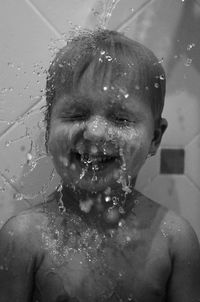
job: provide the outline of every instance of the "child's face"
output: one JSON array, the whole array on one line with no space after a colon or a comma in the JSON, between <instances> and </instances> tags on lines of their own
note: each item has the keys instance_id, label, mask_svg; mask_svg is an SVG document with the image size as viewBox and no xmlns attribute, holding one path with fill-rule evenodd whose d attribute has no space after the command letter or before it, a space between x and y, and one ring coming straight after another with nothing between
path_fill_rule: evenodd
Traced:
<instances>
[{"instance_id":1,"label":"child's face","mask_svg":"<svg viewBox=\"0 0 200 302\"><path fill-rule=\"evenodd\" d=\"M100 92L89 90L81 91L75 95L68 95L63 92L58 96L52 112L48 145L56 170L61 177L65 185L74 185L78 188L86 190L89 192L99 192L106 189L108 186L113 187L122 180L119 179L131 179L134 184L138 173L145 160L153 147L154 129L154 118L149 103L128 94L119 94L120 89L115 93L104 87Z\"/></svg>"}]
</instances>

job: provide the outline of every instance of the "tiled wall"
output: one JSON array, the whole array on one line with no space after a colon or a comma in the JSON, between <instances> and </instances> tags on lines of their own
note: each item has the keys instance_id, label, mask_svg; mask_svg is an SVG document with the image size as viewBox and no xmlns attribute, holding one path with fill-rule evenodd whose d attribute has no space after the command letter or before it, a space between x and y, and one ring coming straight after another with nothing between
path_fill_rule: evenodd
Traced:
<instances>
[{"instance_id":1,"label":"tiled wall","mask_svg":"<svg viewBox=\"0 0 200 302\"><path fill-rule=\"evenodd\" d=\"M161 60L167 72L167 91L166 104L163 115L168 119L169 126L162 142L161 148L156 156L148 160L142 169L137 182L137 188L152 198L176 211L187 218L191 222L200 239L200 126L199 118L200 112L200 62L199 58L200 50L200 2L196 0L85 0L56 0L2 0L0 4L0 14L1 24L0 65L1 69L0 90L0 225L13 214L38 202L54 189L59 180L49 159L45 156L44 143L43 112L40 108L45 104L44 93L46 70L56 50L63 45L72 31L79 27L94 28L100 25L123 32L128 36L138 40L151 48Z\"/></svg>"}]
</instances>

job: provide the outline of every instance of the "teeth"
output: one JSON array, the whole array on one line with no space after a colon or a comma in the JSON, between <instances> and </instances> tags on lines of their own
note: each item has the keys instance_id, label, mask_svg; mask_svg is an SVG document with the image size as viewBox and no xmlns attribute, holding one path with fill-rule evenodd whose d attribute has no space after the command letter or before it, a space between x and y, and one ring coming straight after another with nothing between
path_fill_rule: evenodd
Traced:
<instances>
[{"instance_id":1,"label":"teeth","mask_svg":"<svg viewBox=\"0 0 200 302\"><path fill-rule=\"evenodd\" d=\"M88 155L83 155L82 157L82 161L86 163L95 163L97 162L104 163L114 158L111 156L102 156L96 157Z\"/></svg>"}]
</instances>

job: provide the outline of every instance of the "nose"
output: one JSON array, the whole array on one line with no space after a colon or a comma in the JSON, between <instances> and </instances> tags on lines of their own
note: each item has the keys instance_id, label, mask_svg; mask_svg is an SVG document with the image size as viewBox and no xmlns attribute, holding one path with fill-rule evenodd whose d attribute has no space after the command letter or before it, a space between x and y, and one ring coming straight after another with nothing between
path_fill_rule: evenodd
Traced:
<instances>
[{"instance_id":1,"label":"nose","mask_svg":"<svg viewBox=\"0 0 200 302\"><path fill-rule=\"evenodd\" d=\"M106 138L108 122L103 117L99 116L92 116L86 123L86 125L84 133L84 138L88 140L99 140L104 139Z\"/></svg>"}]
</instances>

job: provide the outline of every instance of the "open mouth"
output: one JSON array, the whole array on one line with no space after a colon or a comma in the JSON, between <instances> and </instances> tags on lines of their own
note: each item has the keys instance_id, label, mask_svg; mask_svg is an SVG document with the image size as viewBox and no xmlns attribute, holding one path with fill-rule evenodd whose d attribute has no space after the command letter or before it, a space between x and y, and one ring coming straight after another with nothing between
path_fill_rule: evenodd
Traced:
<instances>
[{"instance_id":1,"label":"open mouth","mask_svg":"<svg viewBox=\"0 0 200 302\"><path fill-rule=\"evenodd\" d=\"M91 155L87 153L81 154L75 151L73 156L74 158L81 166L83 168L87 166L88 170L93 170L95 169L96 171L105 169L106 168L112 164L119 162L119 157L110 155L106 155L102 154Z\"/></svg>"}]
</instances>

